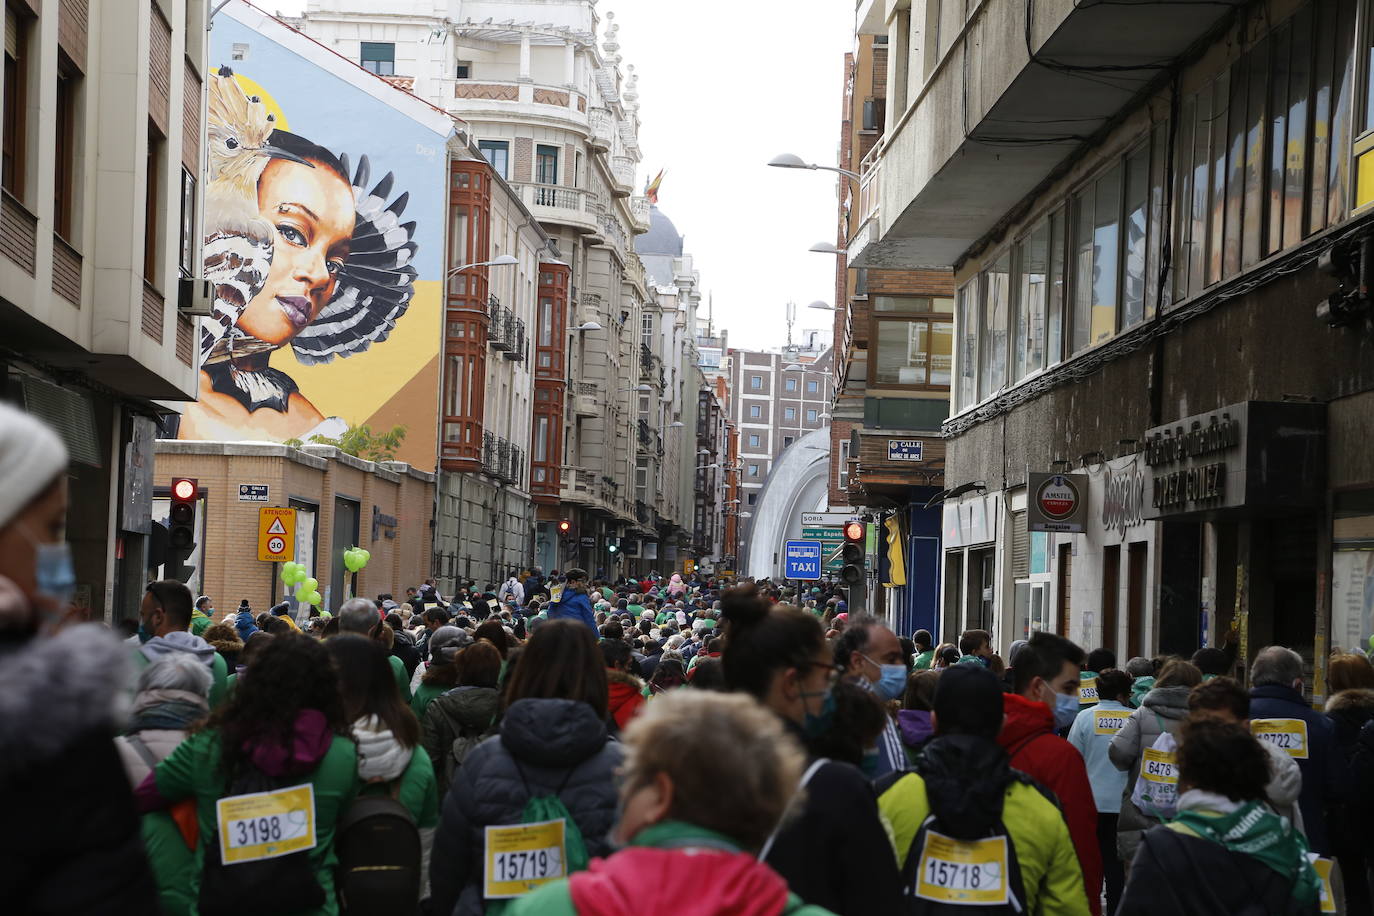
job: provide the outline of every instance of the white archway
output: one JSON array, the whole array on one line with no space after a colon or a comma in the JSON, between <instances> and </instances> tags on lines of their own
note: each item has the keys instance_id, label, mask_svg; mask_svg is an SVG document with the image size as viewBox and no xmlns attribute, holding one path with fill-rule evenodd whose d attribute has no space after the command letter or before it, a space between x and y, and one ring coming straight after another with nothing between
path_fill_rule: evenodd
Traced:
<instances>
[{"instance_id":1,"label":"white archway","mask_svg":"<svg viewBox=\"0 0 1374 916\"><path fill-rule=\"evenodd\" d=\"M747 562L742 565L742 573L756 578L771 577L778 580L783 577L782 549L784 540L802 537L801 514L826 510L828 503L830 428L824 427L807 433L784 451L774 465L754 507L748 540Z\"/></svg>"}]
</instances>

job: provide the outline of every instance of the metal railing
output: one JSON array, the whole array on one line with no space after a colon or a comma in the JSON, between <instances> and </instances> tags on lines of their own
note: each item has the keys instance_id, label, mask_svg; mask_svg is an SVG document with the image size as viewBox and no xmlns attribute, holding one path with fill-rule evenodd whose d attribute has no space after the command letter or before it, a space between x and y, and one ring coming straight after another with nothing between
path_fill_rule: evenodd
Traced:
<instances>
[{"instance_id":1,"label":"metal railing","mask_svg":"<svg viewBox=\"0 0 1374 916\"><path fill-rule=\"evenodd\" d=\"M504 354L506 359L514 361L524 361L527 357L527 343L526 328L523 319L516 318L513 313L507 311L506 318L506 338L508 347Z\"/></svg>"}]
</instances>

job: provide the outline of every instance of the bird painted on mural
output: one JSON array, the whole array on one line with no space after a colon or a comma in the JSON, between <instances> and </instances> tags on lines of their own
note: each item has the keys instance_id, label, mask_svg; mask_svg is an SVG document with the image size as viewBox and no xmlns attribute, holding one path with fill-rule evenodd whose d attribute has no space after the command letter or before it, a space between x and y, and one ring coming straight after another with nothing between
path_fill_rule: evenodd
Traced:
<instances>
[{"instance_id":1,"label":"bird painted on mural","mask_svg":"<svg viewBox=\"0 0 1374 916\"><path fill-rule=\"evenodd\" d=\"M272 258L274 228L259 215L257 185L262 172L274 157L314 166L294 154L268 144L276 121L258 96L247 96L227 66L210 75L207 123L208 181L205 192L205 234L203 254L205 276L213 288L213 317L201 323L200 350L205 362L219 362L233 355L246 355L270 346L249 339L237 340L238 334L231 332L245 308L266 282Z\"/></svg>"}]
</instances>

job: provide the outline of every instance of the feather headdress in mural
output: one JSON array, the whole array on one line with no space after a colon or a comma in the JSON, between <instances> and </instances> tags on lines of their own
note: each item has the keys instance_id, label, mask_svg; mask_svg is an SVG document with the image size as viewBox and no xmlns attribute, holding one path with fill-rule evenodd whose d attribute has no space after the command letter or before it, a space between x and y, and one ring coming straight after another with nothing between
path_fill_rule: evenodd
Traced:
<instances>
[{"instance_id":1,"label":"feather headdress in mural","mask_svg":"<svg viewBox=\"0 0 1374 916\"><path fill-rule=\"evenodd\" d=\"M417 273L411 262L418 247L414 241L416 222L400 222L410 195L404 191L388 203L394 183L394 175L389 172L370 188L371 166L367 155L360 156L352 181L356 205L356 221L349 255L339 272L334 295L315 320L292 339L292 347L299 361L309 366L366 350L372 343L384 341L409 306ZM350 168L348 156L340 158L346 173Z\"/></svg>"}]
</instances>

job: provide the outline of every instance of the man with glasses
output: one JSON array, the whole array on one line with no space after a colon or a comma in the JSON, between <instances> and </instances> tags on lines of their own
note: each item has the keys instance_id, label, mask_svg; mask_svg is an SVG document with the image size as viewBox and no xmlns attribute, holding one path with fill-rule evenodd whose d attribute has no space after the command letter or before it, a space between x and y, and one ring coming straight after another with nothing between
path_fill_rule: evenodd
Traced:
<instances>
[{"instance_id":1,"label":"man with glasses","mask_svg":"<svg viewBox=\"0 0 1374 916\"><path fill-rule=\"evenodd\" d=\"M901 698L905 691L908 669L898 637L873 616L850 617L844 631L835 644L835 662L845 678L873 693L885 704ZM888 714L878 742L878 753L872 777L877 779L893 771L905 769L906 763L905 753L894 719Z\"/></svg>"}]
</instances>

